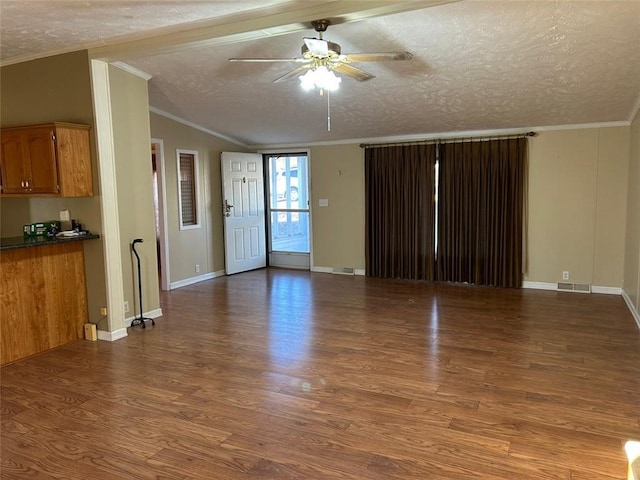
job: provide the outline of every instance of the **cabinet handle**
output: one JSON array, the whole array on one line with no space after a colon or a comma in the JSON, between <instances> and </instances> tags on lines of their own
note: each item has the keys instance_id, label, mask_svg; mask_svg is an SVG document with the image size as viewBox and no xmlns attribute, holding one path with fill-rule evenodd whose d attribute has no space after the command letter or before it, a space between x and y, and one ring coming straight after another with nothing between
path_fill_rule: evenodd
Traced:
<instances>
[{"instance_id":1,"label":"cabinet handle","mask_svg":"<svg viewBox=\"0 0 640 480\"><path fill-rule=\"evenodd\" d=\"M31 191L32 191L32 187L31 185L32 181L32 177L29 177L27 181L28 190Z\"/></svg>"}]
</instances>

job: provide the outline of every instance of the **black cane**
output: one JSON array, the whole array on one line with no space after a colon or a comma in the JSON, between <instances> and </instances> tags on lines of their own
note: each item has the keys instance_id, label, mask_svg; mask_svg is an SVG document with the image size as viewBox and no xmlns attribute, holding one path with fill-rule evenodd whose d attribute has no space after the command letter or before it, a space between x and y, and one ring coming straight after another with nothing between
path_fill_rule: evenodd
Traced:
<instances>
[{"instance_id":1,"label":"black cane","mask_svg":"<svg viewBox=\"0 0 640 480\"><path fill-rule=\"evenodd\" d=\"M141 282L141 261L135 247L136 243L142 243L144 239L139 239L139 238L132 241L132 250L135 255L137 259L138 281L139 300L140 310L140 316L131 321L131 327L134 327L136 325L141 324L143 328L146 328L145 320L151 321L153 326L155 326L155 321L151 318L143 317L142 285Z\"/></svg>"}]
</instances>

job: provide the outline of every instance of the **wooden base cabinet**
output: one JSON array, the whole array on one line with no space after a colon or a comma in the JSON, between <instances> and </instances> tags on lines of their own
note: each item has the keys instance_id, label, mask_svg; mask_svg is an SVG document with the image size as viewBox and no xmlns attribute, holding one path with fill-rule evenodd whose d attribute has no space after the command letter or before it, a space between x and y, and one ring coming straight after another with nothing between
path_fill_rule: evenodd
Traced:
<instances>
[{"instance_id":1,"label":"wooden base cabinet","mask_svg":"<svg viewBox=\"0 0 640 480\"><path fill-rule=\"evenodd\" d=\"M9 127L1 129L0 168L0 193L4 196L49 196L80 197L93 195L92 165L88 126L55 122L57 123L19 127Z\"/></svg>"},{"instance_id":2,"label":"wooden base cabinet","mask_svg":"<svg viewBox=\"0 0 640 480\"><path fill-rule=\"evenodd\" d=\"M0 344L0 364L4 364L72 342L83 338L83 326L88 320L84 264L83 242L74 242L8 250L3 250L0 256Z\"/></svg>"}]
</instances>

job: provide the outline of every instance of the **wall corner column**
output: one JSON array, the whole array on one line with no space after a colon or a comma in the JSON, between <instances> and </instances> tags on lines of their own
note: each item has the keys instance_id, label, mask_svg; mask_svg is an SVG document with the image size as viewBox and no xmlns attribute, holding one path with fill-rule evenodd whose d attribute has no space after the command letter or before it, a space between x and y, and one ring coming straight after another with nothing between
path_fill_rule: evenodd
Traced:
<instances>
[{"instance_id":1,"label":"wall corner column","mask_svg":"<svg viewBox=\"0 0 640 480\"><path fill-rule=\"evenodd\" d=\"M100 191L100 200L103 230L101 234L104 243L105 275L108 314L107 321L107 331L98 330L99 339L112 341L127 336L125 324L122 259L118 210L118 204L115 165L115 151L112 119L108 63L98 60L91 60L91 75L96 135Z\"/></svg>"}]
</instances>

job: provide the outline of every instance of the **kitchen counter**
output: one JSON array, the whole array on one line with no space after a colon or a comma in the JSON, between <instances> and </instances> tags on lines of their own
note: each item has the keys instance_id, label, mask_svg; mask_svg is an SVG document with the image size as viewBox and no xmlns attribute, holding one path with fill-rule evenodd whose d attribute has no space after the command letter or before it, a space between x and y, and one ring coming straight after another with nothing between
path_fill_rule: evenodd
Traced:
<instances>
[{"instance_id":1,"label":"kitchen counter","mask_svg":"<svg viewBox=\"0 0 640 480\"><path fill-rule=\"evenodd\" d=\"M17 237L0 239L0 304L3 312L0 318L0 365L4 365L21 359L83 338L83 327L88 321L84 255L84 240L99 238L99 235L83 235L74 237L43 237L29 238Z\"/></svg>"},{"instance_id":2,"label":"kitchen counter","mask_svg":"<svg viewBox=\"0 0 640 480\"><path fill-rule=\"evenodd\" d=\"M12 237L0 238L0 251L38 246L60 244L100 238L100 235L88 233L87 234L70 237Z\"/></svg>"}]
</instances>

